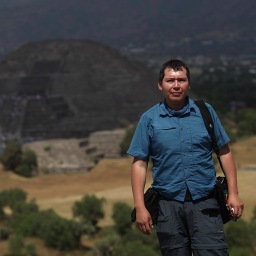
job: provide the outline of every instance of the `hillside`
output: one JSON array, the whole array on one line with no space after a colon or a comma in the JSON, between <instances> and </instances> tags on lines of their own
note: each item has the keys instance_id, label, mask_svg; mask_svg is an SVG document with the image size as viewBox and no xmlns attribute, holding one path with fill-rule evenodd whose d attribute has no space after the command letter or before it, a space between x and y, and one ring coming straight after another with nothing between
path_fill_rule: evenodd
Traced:
<instances>
[{"instance_id":1,"label":"hillside","mask_svg":"<svg viewBox=\"0 0 256 256\"><path fill-rule=\"evenodd\" d=\"M76 173L52 175L47 175L28 179L16 175L10 172L5 172L0 167L0 190L15 188L20 188L27 192L28 200L35 199L41 209L47 209L51 208L61 216L68 218L72 218L72 207L75 201L80 200L84 194L94 194L100 198L104 197L106 201L104 208L106 216L100 223L101 226L107 226L112 224L111 212L113 203L120 201L133 205L132 194L130 184L130 170L132 158L122 158L118 159L102 159L97 166L88 173ZM252 210L256 205L256 201L254 196L256 192L255 184L256 174L256 162L255 158L256 150L256 136L239 142L232 146L238 165L238 172L239 192L245 204L245 208L243 218L248 221L252 214ZM59 252L44 247L39 239L28 239L38 247L43 255L60 256ZM81 252L63 252L62 256L81 256ZM0 252L7 251L8 246L7 242L1 242L0 247ZM147 182L146 187L150 186L152 173L148 172ZM89 244L93 241L85 239L84 243ZM250 170L244 170L247 165L253 168Z\"/></svg>"},{"instance_id":2,"label":"hillside","mask_svg":"<svg viewBox=\"0 0 256 256\"><path fill-rule=\"evenodd\" d=\"M121 158L119 159L103 159L89 173L76 173L52 175L47 175L28 179L16 175L10 172L0 171L0 186L1 190L17 187L27 191L29 199L35 198L39 205L44 209L51 207L61 215L67 217L71 217L71 207L75 200L79 200L83 194L95 194L101 197L105 197L107 200L106 208L110 211L112 203L119 200L132 204L132 197L130 185L130 174L131 158ZM252 209L256 204L255 198L251 196L256 192L254 184L256 176L256 170L245 170L247 166L256 168L255 153L256 155L256 136L232 145L232 149L234 152L238 169L238 178L241 196L245 201L245 210L244 217L248 219L252 213ZM152 173L148 172L148 179L147 186L150 186ZM103 222L103 224L108 224L111 219L109 214Z\"/></svg>"},{"instance_id":3,"label":"hillside","mask_svg":"<svg viewBox=\"0 0 256 256\"><path fill-rule=\"evenodd\" d=\"M10 53L0 63L0 106L2 110L0 114L0 127L4 136L13 136L20 137L25 141L49 138L62 138L85 137L93 131L105 130L123 127L132 122L136 122L143 111L160 100L160 95L157 91L157 78L153 71L141 64L130 61L111 48L86 40L55 40L29 43Z\"/></svg>"}]
</instances>

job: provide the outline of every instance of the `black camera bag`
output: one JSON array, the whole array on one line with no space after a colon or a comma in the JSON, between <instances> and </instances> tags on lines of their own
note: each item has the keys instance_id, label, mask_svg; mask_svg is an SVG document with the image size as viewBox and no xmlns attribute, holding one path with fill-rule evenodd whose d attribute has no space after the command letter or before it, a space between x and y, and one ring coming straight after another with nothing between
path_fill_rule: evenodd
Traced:
<instances>
[{"instance_id":1,"label":"black camera bag","mask_svg":"<svg viewBox=\"0 0 256 256\"><path fill-rule=\"evenodd\" d=\"M144 196L144 201L146 209L147 209L151 216L153 224L155 224L156 223L159 210L159 204L158 193L157 191L150 187L145 193ZM131 221L134 222L136 221L136 210L135 207L132 211L131 216Z\"/></svg>"},{"instance_id":2,"label":"black camera bag","mask_svg":"<svg viewBox=\"0 0 256 256\"><path fill-rule=\"evenodd\" d=\"M227 208L228 188L227 182L225 176L220 176L218 177L217 178L214 193L217 200L219 204L221 216L224 224L230 221L231 220L236 220L232 215L230 210L228 206ZM220 157L219 156L219 151L216 140L214 132L214 127L213 122L210 111L209 110L202 99L194 101L195 103L198 107L200 111L204 121L206 128L210 135L212 139L213 150L215 151L218 160L220 165L223 172L224 173Z\"/></svg>"}]
</instances>

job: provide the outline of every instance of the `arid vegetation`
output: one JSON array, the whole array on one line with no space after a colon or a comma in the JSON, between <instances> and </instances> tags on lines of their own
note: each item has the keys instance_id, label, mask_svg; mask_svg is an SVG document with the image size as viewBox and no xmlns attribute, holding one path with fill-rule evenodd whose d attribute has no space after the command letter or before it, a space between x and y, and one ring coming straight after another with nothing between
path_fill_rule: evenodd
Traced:
<instances>
[{"instance_id":1,"label":"arid vegetation","mask_svg":"<svg viewBox=\"0 0 256 256\"><path fill-rule=\"evenodd\" d=\"M119 232L123 232L131 224L129 218L129 210L133 206L130 184L130 170L131 158L121 158L119 159L105 159L100 161L95 168L88 173L76 173L70 174L48 175L38 177L26 178L20 176L12 172L8 172L1 169L0 174L0 183L1 191L7 191L11 189L19 189L23 191L27 194L27 203L33 200L38 206L38 211L45 211L52 209L61 219L60 223L65 226L63 219L70 221L74 219L73 213L76 202L82 202L84 197L92 195L99 199L104 198L103 207L104 217L97 220L98 232L94 236L84 235L81 238L81 244L83 249L79 248L71 252L67 251L63 251L61 255L73 255L82 256L87 251L92 250L95 255L101 255L99 251L105 249L116 241L121 242ZM245 203L245 212L242 220L227 226L230 233L242 232L236 229L241 229L246 233L247 225L251 224L251 220L253 216L253 210L256 204L254 180L256 179L255 162L254 158L256 151L256 136L249 139L245 139L236 144L232 145L238 167L238 177L240 189L240 193ZM27 250L31 250L35 247L38 255L49 255L56 256L60 253L53 248L45 247L44 242L38 237L30 237L23 241L24 245ZM123 244L123 248L132 251L133 246L140 246L152 247L148 245L158 246L151 241L156 241L156 237L148 238L140 235L131 225L133 236L139 236L133 239L137 242L139 241L143 244L136 245L131 241L127 244ZM123 209L122 214L126 215L128 222L123 227L120 223L120 216L112 212L117 208ZM0 247L1 255L5 255L9 250L11 240L7 241L0 241ZM23 242L18 237L14 237L12 241L15 245ZM147 186L150 186L151 180L151 174L149 170ZM231 240L233 244L242 242ZM155 246L155 254L151 255L159 255ZM121 248L115 247L117 252ZM79 213L79 207L77 207L77 213ZM124 233L121 237L125 237Z\"/></svg>"}]
</instances>

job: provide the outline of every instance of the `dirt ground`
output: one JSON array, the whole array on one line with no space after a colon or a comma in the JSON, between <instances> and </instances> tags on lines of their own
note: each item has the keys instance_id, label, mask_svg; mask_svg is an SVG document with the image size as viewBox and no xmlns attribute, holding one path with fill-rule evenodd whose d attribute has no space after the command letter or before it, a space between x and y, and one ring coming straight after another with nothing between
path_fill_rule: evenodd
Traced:
<instances>
[{"instance_id":1,"label":"dirt ground","mask_svg":"<svg viewBox=\"0 0 256 256\"><path fill-rule=\"evenodd\" d=\"M3 190L13 188L20 188L27 192L28 201L29 200L35 199L41 209L45 209L52 208L60 215L67 218L72 218L72 207L75 201L80 200L85 194L94 194L98 197L103 197L107 200L104 206L106 213L105 219L101 221L100 225L108 225L112 223L111 215L111 211L113 203L119 201L126 202L132 206L133 202L130 184L130 169L131 161L130 157L125 159L104 159L89 173L60 174L56 175L49 175L27 179L16 175L10 172L0 171L0 190ZM244 219L249 219L251 216L253 207L256 206L256 190L255 185L256 175L256 171L238 170L239 192L245 203ZM150 186L151 180L151 173L148 171L147 186Z\"/></svg>"},{"instance_id":2,"label":"dirt ground","mask_svg":"<svg viewBox=\"0 0 256 256\"><path fill-rule=\"evenodd\" d=\"M41 209L45 209L52 208L60 215L67 218L72 218L72 207L75 201L80 200L85 194L94 194L98 197L103 197L107 200L104 206L106 213L106 218L99 224L104 225L112 224L111 215L112 204L118 201L122 201L132 205L132 194L130 186L130 174L131 158L125 159L106 159L101 161L91 172L87 173L62 174L54 175L49 175L27 179L16 175L13 173L0 170L0 190L3 190L13 188L20 188L27 192L28 201L35 199ZM150 185L151 175L148 171L148 182Z\"/></svg>"},{"instance_id":3,"label":"dirt ground","mask_svg":"<svg viewBox=\"0 0 256 256\"><path fill-rule=\"evenodd\" d=\"M132 194L130 184L130 170L132 158L123 158L121 159L107 159L101 160L97 166L91 171L87 173L61 174L43 176L31 178L25 178L18 176L11 172L3 171L0 166L0 191L12 188L19 188L27 192L28 201L34 199L41 209L47 209L52 208L58 215L68 218L72 218L72 207L75 201L80 200L85 194L93 194L99 197L103 197L107 200L104 205L105 217L99 224L102 226L112 225L112 220L111 216L113 203L119 201L126 202L132 206L133 205ZM250 145L246 140L239 144L232 147L238 163L238 173L239 193L244 202L245 206L243 217L246 221L251 218L253 209L256 205L256 189L255 185L256 175L256 162L255 158L256 152L256 137L250 140ZM50 255L54 256L59 254L55 253L49 249L43 248L46 252L41 255ZM2 251L6 251L7 243L0 242L0 256ZM149 170L146 187L150 186L152 180L150 171Z\"/></svg>"}]
</instances>

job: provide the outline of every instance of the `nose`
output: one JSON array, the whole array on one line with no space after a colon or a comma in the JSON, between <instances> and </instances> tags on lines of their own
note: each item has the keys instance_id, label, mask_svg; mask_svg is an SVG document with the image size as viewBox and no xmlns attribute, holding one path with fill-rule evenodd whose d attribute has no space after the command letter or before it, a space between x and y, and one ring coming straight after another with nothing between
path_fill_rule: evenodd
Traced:
<instances>
[{"instance_id":1,"label":"nose","mask_svg":"<svg viewBox=\"0 0 256 256\"><path fill-rule=\"evenodd\" d=\"M180 87L179 83L177 79L175 79L173 84L173 88L179 88Z\"/></svg>"}]
</instances>

